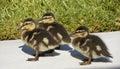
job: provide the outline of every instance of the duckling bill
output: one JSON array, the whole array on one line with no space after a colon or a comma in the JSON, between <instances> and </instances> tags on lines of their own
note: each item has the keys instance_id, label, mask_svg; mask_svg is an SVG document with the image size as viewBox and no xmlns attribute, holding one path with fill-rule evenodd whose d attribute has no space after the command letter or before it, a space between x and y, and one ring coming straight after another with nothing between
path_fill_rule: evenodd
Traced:
<instances>
[{"instance_id":1,"label":"duckling bill","mask_svg":"<svg viewBox=\"0 0 120 69\"><path fill-rule=\"evenodd\" d=\"M94 35L90 35L89 32L88 28L84 26L80 26L80 28L79 26L73 34L72 36L73 40L72 38L72 43L73 47L83 55L87 57L89 59L85 59L82 63L79 64L82 65L87 65L92 63L90 62L92 62L94 58L104 57L108 57L112 58L112 57L108 51L108 50L105 44L104 43L98 36Z\"/></svg>"},{"instance_id":2,"label":"duckling bill","mask_svg":"<svg viewBox=\"0 0 120 69\"><path fill-rule=\"evenodd\" d=\"M58 47L58 43L54 40L50 33L45 30L37 28L37 23L33 20L35 19L30 18L26 18L28 19L25 19L23 23L19 29L22 30L21 38L24 43L28 46L35 50L35 54L36 52L35 57L36 58L28 58L28 61L37 61L39 58L39 54L42 54L44 52L55 48Z\"/></svg>"},{"instance_id":3,"label":"duckling bill","mask_svg":"<svg viewBox=\"0 0 120 69\"><path fill-rule=\"evenodd\" d=\"M52 34L53 37L58 43L63 44L67 44L71 42L71 39L67 31L64 26L60 24L55 21L55 17L53 13L48 13L50 12L46 13L42 16L42 19L38 22L40 27L40 28L44 29Z\"/></svg>"}]
</instances>

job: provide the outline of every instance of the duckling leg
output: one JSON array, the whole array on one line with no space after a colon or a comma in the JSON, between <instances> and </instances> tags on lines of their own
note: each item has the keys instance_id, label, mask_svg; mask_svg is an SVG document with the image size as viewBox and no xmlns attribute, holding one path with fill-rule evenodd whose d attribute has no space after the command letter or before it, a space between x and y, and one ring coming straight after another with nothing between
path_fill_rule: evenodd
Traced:
<instances>
[{"instance_id":1,"label":"duckling leg","mask_svg":"<svg viewBox=\"0 0 120 69\"><path fill-rule=\"evenodd\" d=\"M44 54L49 53L53 53L54 51L54 49L49 50L42 53Z\"/></svg>"},{"instance_id":2,"label":"duckling leg","mask_svg":"<svg viewBox=\"0 0 120 69\"><path fill-rule=\"evenodd\" d=\"M85 59L82 60L84 61L88 61L90 59L87 58ZM93 61L93 60L94 59L90 60Z\"/></svg>"},{"instance_id":3,"label":"duckling leg","mask_svg":"<svg viewBox=\"0 0 120 69\"><path fill-rule=\"evenodd\" d=\"M36 47L35 50L36 51L35 58L28 58L27 62L28 61L37 61L39 58L39 48Z\"/></svg>"},{"instance_id":4,"label":"duckling leg","mask_svg":"<svg viewBox=\"0 0 120 69\"><path fill-rule=\"evenodd\" d=\"M43 56L41 57L45 56L45 54L43 51L43 53L39 53L39 56ZM33 54L33 56L36 56L36 54Z\"/></svg>"},{"instance_id":5,"label":"duckling leg","mask_svg":"<svg viewBox=\"0 0 120 69\"><path fill-rule=\"evenodd\" d=\"M82 65L88 65L92 63L90 62L94 59L92 59L92 54L90 54L90 58L89 56L88 60L86 60L79 64Z\"/></svg>"}]
</instances>

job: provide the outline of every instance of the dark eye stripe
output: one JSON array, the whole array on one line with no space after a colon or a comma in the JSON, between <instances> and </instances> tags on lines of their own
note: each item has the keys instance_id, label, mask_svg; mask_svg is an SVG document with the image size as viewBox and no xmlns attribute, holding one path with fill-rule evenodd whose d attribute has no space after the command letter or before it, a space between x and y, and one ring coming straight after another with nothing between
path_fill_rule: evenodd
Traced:
<instances>
[{"instance_id":1,"label":"dark eye stripe","mask_svg":"<svg viewBox=\"0 0 120 69\"><path fill-rule=\"evenodd\" d=\"M48 18L42 18L45 19L50 19Z\"/></svg>"},{"instance_id":2,"label":"dark eye stripe","mask_svg":"<svg viewBox=\"0 0 120 69\"><path fill-rule=\"evenodd\" d=\"M32 23L24 23L23 26L31 24Z\"/></svg>"},{"instance_id":3,"label":"dark eye stripe","mask_svg":"<svg viewBox=\"0 0 120 69\"><path fill-rule=\"evenodd\" d=\"M47 17L49 18L42 18L45 19L50 19L52 17Z\"/></svg>"}]
</instances>

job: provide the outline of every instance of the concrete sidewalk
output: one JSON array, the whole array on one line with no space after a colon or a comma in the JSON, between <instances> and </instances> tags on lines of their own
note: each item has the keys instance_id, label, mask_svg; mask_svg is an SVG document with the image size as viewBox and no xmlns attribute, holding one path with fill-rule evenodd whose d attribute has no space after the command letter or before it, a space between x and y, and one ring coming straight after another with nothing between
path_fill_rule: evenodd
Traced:
<instances>
[{"instance_id":1,"label":"concrete sidewalk","mask_svg":"<svg viewBox=\"0 0 120 69\"><path fill-rule=\"evenodd\" d=\"M104 42L107 46L109 50L110 54L111 53L113 57L113 59L103 58L95 59L92 63L91 65L87 65L83 66L79 65L79 62L83 62L80 60L84 59L84 56L83 56L79 53L73 49L71 45L67 46L67 45L61 47L61 50L55 50L55 53L52 53L55 55L50 54L46 54L46 56L45 57L41 57L40 56L39 61L33 62L35 61L29 62L31 61L26 61L28 57L33 57L32 54L34 54L34 51L30 48L24 45L24 43L20 40L10 40L0 41L0 69L89 69L93 68L100 69L102 68L107 69L120 69L120 59L119 61L120 57L120 31L115 31L117 32L112 32L96 33L92 33L99 36Z\"/></svg>"}]
</instances>

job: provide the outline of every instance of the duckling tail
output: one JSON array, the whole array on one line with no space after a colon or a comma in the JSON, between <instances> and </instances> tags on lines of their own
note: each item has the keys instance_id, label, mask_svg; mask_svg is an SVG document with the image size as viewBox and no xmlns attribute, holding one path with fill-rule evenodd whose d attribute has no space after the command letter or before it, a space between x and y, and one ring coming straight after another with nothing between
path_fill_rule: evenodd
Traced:
<instances>
[{"instance_id":1,"label":"duckling tail","mask_svg":"<svg viewBox=\"0 0 120 69\"><path fill-rule=\"evenodd\" d=\"M105 52L102 52L104 56L108 57L113 58L109 52L107 51L103 51Z\"/></svg>"}]
</instances>

